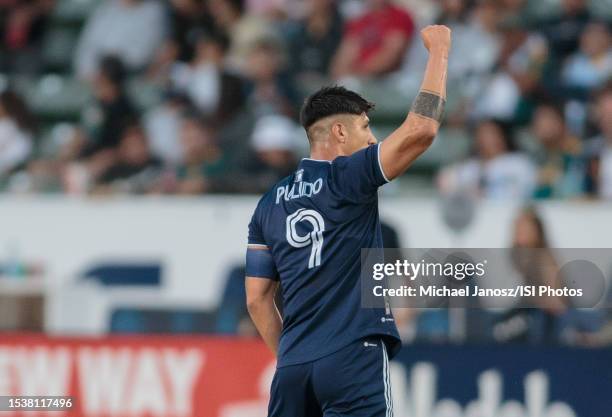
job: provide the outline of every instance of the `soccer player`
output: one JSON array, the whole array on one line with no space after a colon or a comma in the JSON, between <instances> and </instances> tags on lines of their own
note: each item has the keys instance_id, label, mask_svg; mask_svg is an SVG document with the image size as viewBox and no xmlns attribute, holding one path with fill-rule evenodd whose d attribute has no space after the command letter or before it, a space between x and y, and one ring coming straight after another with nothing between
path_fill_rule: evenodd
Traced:
<instances>
[{"instance_id":1,"label":"soccer player","mask_svg":"<svg viewBox=\"0 0 612 417\"><path fill-rule=\"evenodd\" d=\"M429 57L421 89L402 125L378 145L369 127L368 111L374 106L358 94L341 87L325 87L306 99L301 112L301 121L310 142L311 157L303 159L293 174L277 183L258 203L249 226L246 274L247 306L252 319L265 342L277 356L277 367L271 389L268 417L338 417L342 416L385 417L393 416L388 360L400 349L400 341L393 317L388 309L361 308L360 261L361 248L382 248L377 195L377 188L401 175L431 144L438 130L445 102L448 55L451 41L450 30L444 26L430 26L420 32ZM284 311L281 317L274 303L274 297L280 282Z\"/></svg>"}]
</instances>

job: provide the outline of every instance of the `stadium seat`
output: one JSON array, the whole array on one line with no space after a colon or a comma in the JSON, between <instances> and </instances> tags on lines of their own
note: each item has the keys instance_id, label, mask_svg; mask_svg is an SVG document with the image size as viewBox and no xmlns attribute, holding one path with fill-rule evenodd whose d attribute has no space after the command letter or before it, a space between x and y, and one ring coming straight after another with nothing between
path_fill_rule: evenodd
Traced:
<instances>
[{"instance_id":1,"label":"stadium seat","mask_svg":"<svg viewBox=\"0 0 612 417\"><path fill-rule=\"evenodd\" d=\"M43 42L43 46L42 50L44 63L47 68L52 70L64 72L70 70L72 59L72 55L78 41L78 30L64 27L52 27L46 34Z\"/></svg>"},{"instance_id":2,"label":"stadium seat","mask_svg":"<svg viewBox=\"0 0 612 417\"><path fill-rule=\"evenodd\" d=\"M116 333L142 333L146 331L147 325L145 317L138 311L124 309L126 310L118 310L113 312L111 318L111 332Z\"/></svg>"},{"instance_id":3,"label":"stadium seat","mask_svg":"<svg viewBox=\"0 0 612 417\"><path fill-rule=\"evenodd\" d=\"M111 315L110 331L114 333L168 333L179 334L202 333L215 333L215 328L216 316L214 312L203 310L179 309L143 309L127 307L121 307L114 310Z\"/></svg>"},{"instance_id":4,"label":"stadium seat","mask_svg":"<svg viewBox=\"0 0 612 417\"><path fill-rule=\"evenodd\" d=\"M246 298L245 284L244 283L246 273L244 264L231 269L227 276L224 291L218 307L216 321L216 330L218 333L233 334L237 332L240 320L247 314L246 306L244 301Z\"/></svg>"},{"instance_id":5,"label":"stadium seat","mask_svg":"<svg viewBox=\"0 0 612 417\"><path fill-rule=\"evenodd\" d=\"M86 19L86 18L102 0L58 0L53 15L54 19L64 22L80 22Z\"/></svg>"},{"instance_id":6,"label":"stadium seat","mask_svg":"<svg viewBox=\"0 0 612 417\"><path fill-rule=\"evenodd\" d=\"M14 84L17 91L23 95L28 103L35 113L44 118L58 120L77 120L83 107L90 101L90 92L86 85L76 79L55 74L48 74L37 80L25 78L14 80Z\"/></svg>"},{"instance_id":7,"label":"stadium seat","mask_svg":"<svg viewBox=\"0 0 612 417\"><path fill-rule=\"evenodd\" d=\"M97 265L87 270L82 276L83 279L94 280L105 286L161 286L162 266L156 263L150 264L116 264L108 263Z\"/></svg>"}]
</instances>

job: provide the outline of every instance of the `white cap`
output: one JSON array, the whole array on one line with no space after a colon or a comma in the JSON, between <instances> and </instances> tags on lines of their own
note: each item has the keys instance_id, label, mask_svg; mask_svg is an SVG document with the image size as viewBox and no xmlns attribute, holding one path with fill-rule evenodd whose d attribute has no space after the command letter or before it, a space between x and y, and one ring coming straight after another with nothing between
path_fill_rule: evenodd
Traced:
<instances>
[{"instance_id":1,"label":"white cap","mask_svg":"<svg viewBox=\"0 0 612 417\"><path fill-rule=\"evenodd\" d=\"M297 125L290 119L284 116L276 115L269 115L258 119L253 130L251 140L253 148L257 151L282 150L294 151L296 148L296 141Z\"/></svg>"}]
</instances>

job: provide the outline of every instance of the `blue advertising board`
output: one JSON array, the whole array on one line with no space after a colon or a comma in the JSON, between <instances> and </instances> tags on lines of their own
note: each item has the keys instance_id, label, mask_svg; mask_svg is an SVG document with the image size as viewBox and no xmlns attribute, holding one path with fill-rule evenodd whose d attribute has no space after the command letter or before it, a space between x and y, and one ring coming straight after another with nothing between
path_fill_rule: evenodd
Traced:
<instances>
[{"instance_id":1,"label":"blue advertising board","mask_svg":"<svg viewBox=\"0 0 612 417\"><path fill-rule=\"evenodd\" d=\"M481 346L416 346L404 346L393 362L393 388L396 417L612 417L612 349L600 350L573 349L569 348L501 345Z\"/></svg>"}]
</instances>

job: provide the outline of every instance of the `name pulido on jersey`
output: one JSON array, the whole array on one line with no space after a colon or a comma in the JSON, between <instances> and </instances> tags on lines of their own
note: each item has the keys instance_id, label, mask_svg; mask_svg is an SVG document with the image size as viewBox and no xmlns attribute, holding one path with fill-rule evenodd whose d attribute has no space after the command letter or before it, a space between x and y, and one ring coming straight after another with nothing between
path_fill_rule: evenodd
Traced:
<instances>
[{"instance_id":1,"label":"name pulido on jersey","mask_svg":"<svg viewBox=\"0 0 612 417\"><path fill-rule=\"evenodd\" d=\"M313 182L302 181L303 169L296 172L296 178L293 184L289 188L289 184L283 186L279 186L276 191L276 204L279 204L282 197L286 201L303 197L311 197L317 194L321 191L323 183L322 178L319 178Z\"/></svg>"},{"instance_id":2,"label":"name pulido on jersey","mask_svg":"<svg viewBox=\"0 0 612 417\"><path fill-rule=\"evenodd\" d=\"M411 389L409 397L411 401L402 400L402 395L394 395L395 417L571 417L578 417L573 409L567 404L563 402L549 402L549 379L546 373L540 370L528 373L523 380L524 392L524 403L514 400L503 401L503 375L497 370L491 369L483 372L477 377L478 397L463 407L456 401L448 398L436 400L437 385L437 374L435 366L428 362L419 362L413 367L409 377ZM408 385L405 372L397 372L397 365L391 368L392 380L400 387Z\"/></svg>"}]
</instances>

